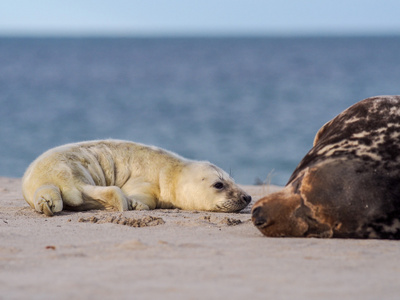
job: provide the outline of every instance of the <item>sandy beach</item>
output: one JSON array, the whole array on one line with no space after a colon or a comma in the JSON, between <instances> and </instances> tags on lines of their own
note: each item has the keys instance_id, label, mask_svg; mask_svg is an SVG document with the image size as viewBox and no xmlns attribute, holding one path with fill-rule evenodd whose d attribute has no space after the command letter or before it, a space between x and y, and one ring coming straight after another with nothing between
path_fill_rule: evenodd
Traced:
<instances>
[{"instance_id":1,"label":"sandy beach","mask_svg":"<svg viewBox=\"0 0 400 300\"><path fill-rule=\"evenodd\" d=\"M263 299L398 299L400 292L400 241L278 238L265 238L250 222L250 207L238 214L172 210L132 211L122 213L112 211L65 212L53 217L47 217L33 211L23 199L20 187L21 179L1 177L0 185L0 299ZM242 186L253 196L253 203L265 194L281 189L275 186Z\"/></svg>"}]
</instances>

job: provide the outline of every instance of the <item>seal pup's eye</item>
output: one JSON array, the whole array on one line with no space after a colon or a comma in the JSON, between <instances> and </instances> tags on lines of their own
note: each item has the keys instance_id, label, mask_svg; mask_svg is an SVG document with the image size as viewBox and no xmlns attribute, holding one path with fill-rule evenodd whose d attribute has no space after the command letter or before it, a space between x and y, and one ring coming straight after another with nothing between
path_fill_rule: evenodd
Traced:
<instances>
[{"instance_id":1,"label":"seal pup's eye","mask_svg":"<svg viewBox=\"0 0 400 300\"><path fill-rule=\"evenodd\" d=\"M216 189L220 190L224 188L224 184L221 182L217 182L213 184L213 187Z\"/></svg>"}]
</instances>

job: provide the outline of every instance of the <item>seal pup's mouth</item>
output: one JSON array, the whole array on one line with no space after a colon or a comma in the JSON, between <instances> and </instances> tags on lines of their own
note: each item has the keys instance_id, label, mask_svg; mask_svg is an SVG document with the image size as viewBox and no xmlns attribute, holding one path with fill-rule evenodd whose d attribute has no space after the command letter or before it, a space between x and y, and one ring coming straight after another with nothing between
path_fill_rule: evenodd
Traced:
<instances>
[{"instance_id":1,"label":"seal pup's mouth","mask_svg":"<svg viewBox=\"0 0 400 300\"><path fill-rule=\"evenodd\" d=\"M249 205L252 199L250 195L246 194L243 194L239 197L234 197L227 199L221 203L217 204L216 207L216 211L237 213L239 212Z\"/></svg>"}]
</instances>

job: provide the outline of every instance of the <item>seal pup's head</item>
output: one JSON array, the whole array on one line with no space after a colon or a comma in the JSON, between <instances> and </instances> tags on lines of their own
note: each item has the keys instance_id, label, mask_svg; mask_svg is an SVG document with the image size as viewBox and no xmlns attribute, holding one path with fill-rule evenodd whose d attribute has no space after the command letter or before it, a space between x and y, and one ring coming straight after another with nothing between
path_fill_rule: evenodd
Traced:
<instances>
[{"instance_id":1,"label":"seal pup's head","mask_svg":"<svg viewBox=\"0 0 400 300\"><path fill-rule=\"evenodd\" d=\"M222 212L238 212L246 207L251 201L251 196L244 192L225 171L208 162L201 162L193 161L188 163L183 167L178 181L176 198L180 207L185 209Z\"/></svg>"}]
</instances>

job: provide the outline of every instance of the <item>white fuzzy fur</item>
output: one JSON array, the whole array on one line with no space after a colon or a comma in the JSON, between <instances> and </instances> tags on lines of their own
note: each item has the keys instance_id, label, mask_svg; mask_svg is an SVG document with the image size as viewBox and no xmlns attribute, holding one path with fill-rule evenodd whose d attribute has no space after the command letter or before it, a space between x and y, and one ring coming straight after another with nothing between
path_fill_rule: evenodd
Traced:
<instances>
[{"instance_id":1,"label":"white fuzzy fur","mask_svg":"<svg viewBox=\"0 0 400 300\"><path fill-rule=\"evenodd\" d=\"M226 172L207 162L203 162L188 160L168 151L151 146L126 141L112 140L103 140L69 144L51 149L39 156L28 168L23 176L22 185L24 198L35 210L50 216L60 211L64 208L76 210L97 209L115 209L122 211L133 209L177 208L188 210L227 211L236 211L243 208L243 198L246 194L237 186ZM218 181L223 182L225 187L222 191L214 188L213 184ZM236 199L231 199L233 193Z\"/></svg>"}]
</instances>

